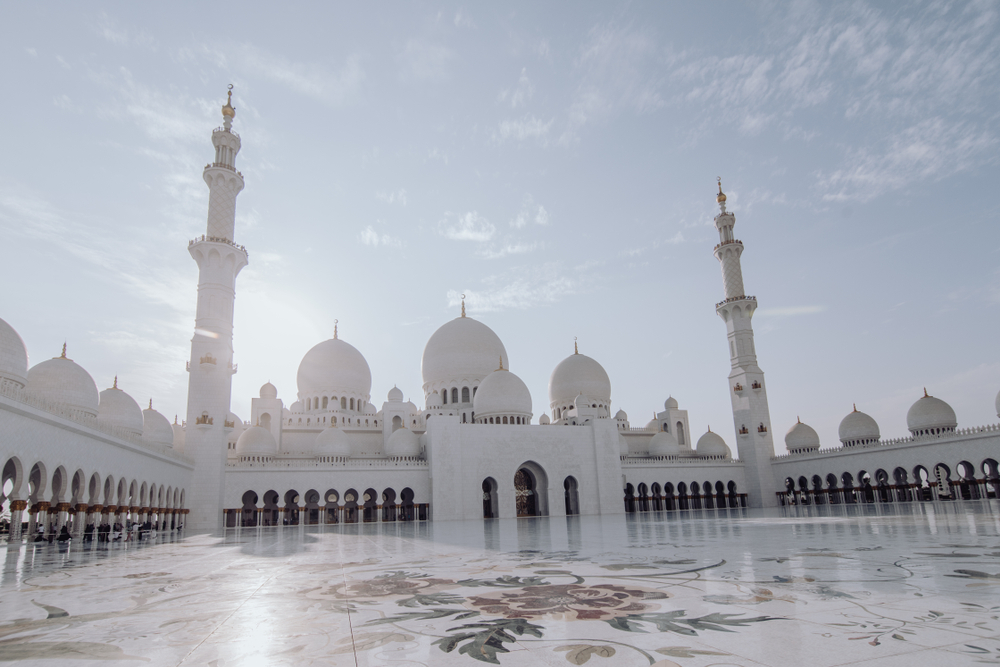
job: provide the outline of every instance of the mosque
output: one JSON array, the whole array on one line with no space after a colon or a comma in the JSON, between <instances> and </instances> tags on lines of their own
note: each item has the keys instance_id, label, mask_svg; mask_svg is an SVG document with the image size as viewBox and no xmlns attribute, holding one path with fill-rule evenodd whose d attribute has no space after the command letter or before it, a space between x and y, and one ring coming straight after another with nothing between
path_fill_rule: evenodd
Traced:
<instances>
[{"instance_id":1,"label":"mosque","mask_svg":"<svg viewBox=\"0 0 1000 667\"><path fill-rule=\"evenodd\" d=\"M309 349L298 367L296 396L281 396L276 386L264 383L246 421L230 412L233 360L233 320L236 279L250 256L235 240L235 205L245 181L235 165L242 138L231 129L236 114L230 97L222 109L223 126L211 132L215 155L202 174L210 192L206 233L188 244L199 271L196 323L191 344L186 420L172 424L150 404L145 410L117 384L100 392L89 373L70 358L71 349L29 368L26 345L13 327L0 318L0 452L3 511L11 518L11 538L68 527L77 536L89 525L149 520L164 530L212 530L225 527L502 518L774 506L778 504L889 503L1000 497L1000 424L960 429L950 405L924 392L907 412L908 438L882 439L877 422L857 408L842 419L837 446L822 447L817 432L802 422L791 425L784 438L789 454L775 456L764 373L758 365L751 322L758 300L745 292L740 260L745 245L733 235L736 219L719 184L716 259L721 263L724 293L716 309L726 328L732 369L728 377L734 424L730 442L711 430L694 439L687 412L670 396L648 424L633 426L624 410L613 410L611 380L599 362L577 350L554 365L549 384L548 411L536 417L529 389L511 369L504 343L488 326L464 314L442 324L426 343L421 362L424 406L417 406L394 387L380 404L372 401L372 374L363 354L337 334Z\"/></svg>"}]
</instances>

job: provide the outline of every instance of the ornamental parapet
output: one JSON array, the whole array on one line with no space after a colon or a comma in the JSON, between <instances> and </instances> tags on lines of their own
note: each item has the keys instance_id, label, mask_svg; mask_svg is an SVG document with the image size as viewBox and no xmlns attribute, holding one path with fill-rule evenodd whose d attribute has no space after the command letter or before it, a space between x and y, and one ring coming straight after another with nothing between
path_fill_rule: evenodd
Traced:
<instances>
[{"instance_id":1,"label":"ornamental parapet","mask_svg":"<svg viewBox=\"0 0 1000 667\"><path fill-rule=\"evenodd\" d=\"M729 303L735 302L748 301L752 301L756 302L756 296L747 296L742 296L731 297L726 299L716 304L716 308L718 308Z\"/></svg>"},{"instance_id":2,"label":"ornamental parapet","mask_svg":"<svg viewBox=\"0 0 1000 667\"><path fill-rule=\"evenodd\" d=\"M728 459L688 457L682 458L675 456L629 456L620 458L623 466L634 467L641 467L653 464L662 465L662 464L695 466L700 465L735 465L742 466L743 462L738 459Z\"/></svg>"},{"instance_id":3,"label":"ornamental parapet","mask_svg":"<svg viewBox=\"0 0 1000 667\"><path fill-rule=\"evenodd\" d=\"M735 244L743 245L741 240L735 239L732 240L724 241L716 245L713 250L717 250L721 247L728 245Z\"/></svg>"},{"instance_id":4,"label":"ornamental parapet","mask_svg":"<svg viewBox=\"0 0 1000 667\"><path fill-rule=\"evenodd\" d=\"M813 450L795 452L772 456L771 461L783 461L793 459L806 459L833 455L834 456L854 454L864 450L874 450L904 446L913 444L922 445L933 443L939 441L952 441L968 437L980 436L995 433L1000 433L1000 424L994 424L975 427L964 428L934 436L905 437L881 440L869 443L850 446L837 446Z\"/></svg>"},{"instance_id":5,"label":"ornamental parapet","mask_svg":"<svg viewBox=\"0 0 1000 667\"><path fill-rule=\"evenodd\" d=\"M205 235L202 235L189 241L189 247L202 242L221 243L232 247L239 250L248 255L248 253L245 247L237 244L229 239L224 237L217 237Z\"/></svg>"},{"instance_id":6,"label":"ornamental parapet","mask_svg":"<svg viewBox=\"0 0 1000 667\"><path fill-rule=\"evenodd\" d=\"M250 470L255 469L289 469L312 468L354 470L402 468L413 469L428 469L427 460L419 457L394 457L363 459L355 459L339 456L331 456L320 459L314 458L291 458L262 461L227 461L226 467L232 469Z\"/></svg>"}]
</instances>

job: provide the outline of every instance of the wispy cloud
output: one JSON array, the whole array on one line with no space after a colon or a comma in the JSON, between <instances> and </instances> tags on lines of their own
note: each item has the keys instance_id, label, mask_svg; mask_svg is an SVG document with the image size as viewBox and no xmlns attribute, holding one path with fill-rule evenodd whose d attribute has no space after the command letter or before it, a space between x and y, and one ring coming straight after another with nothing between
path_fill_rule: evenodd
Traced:
<instances>
[{"instance_id":1,"label":"wispy cloud","mask_svg":"<svg viewBox=\"0 0 1000 667\"><path fill-rule=\"evenodd\" d=\"M634 257L642 254L649 250L655 249L665 245L676 245L685 242L683 231L679 231L671 237L666 239L655 239L644 245L625 250L620 253L621 255Z\"/></svg>"},{"instance_id":2,"label":"wispy cloud","mask_svg":"<svg viewBox=\"0 0 1000 667\"><path fill-rule=\"evenodd\" d=\"M541 205L536 203L532 196L529 194L524 197L521 209L514 218L510 220L509 225L516 229L521 229L532 223L541 226L545 226L549 224L550 219L548 211Z\"/></svg>"},{"instance_id":3,"label":"wispy cloud","mask_svg":"<svg viewBox=\"0 0 1000 667\"><path fill-rule=\"evenodd\" d=\"M110 43L121 46L127 46L136 45L155 50L158 45L157 41L151 34L144 30L129 29L110 17L103 12L97 22L96 30L101 37Z\"/></svg>"},{"instance_id":4,"label":"wispy cloud","mask_svg":"<svg viewBox=\"0 0 1000 667\"><path fill-rule=\"evenodd\" d=\"M493 134L493 140L496 144L511 139L519 142L531 139L538 139L544 144L550 129L554 123L554 119L544 121L530 114L526 115L519 119L501 121Z\"/></svg>"},{"instance_id":5,"label":"wispy cloud","mask_svg":"<svg viewBox=\"0 0 1000 667\"><path fill-rule=\"evenodd\" d=\"M389 204L399 203L405 207L408 201L406 189L398 189L400 190L390 192L380 191L376 193L376 198L381 201L385 202Z\"/></svg>"},{"instance_id":6,"label":"wispy cloud","mask_svg":"<svg viewBox=\"0 0 1000 667\"><path fill-rule=\"evenodd\" d=\"M458 28L474 28L478 26L468 13L460 9L456 13L453 20L454 25Z\"/></svg>"},{"instance_id":7,"label":"wispy cloud","mask_svg":"<svg viewBox=\"0 0 1000 667\"><path fill-rule=\"evenodd\" d=\"M479 256L488 259L499 259L510 255L525 254L545 246L540 242L527 243L519 242L508 243L498 248L489 247L483 249L478 252Z\"/></svg>"},{"instance_id":8,"label":"wispy cloud","mask_svg":"<svg viewBox=\"0 0 1000 667\"><path fill-rule=\"evenodd\" d=\"M496 231L495 226L475 211L471 211L456 217L448 213L439 224L439 230L442 235L451 240L485 242L492 239Z\"/></svg>"},{"instance_id":9,"label":"wispy cloud","mask_svg":"<svg viewBox=\"0 0 1000 667\"><path fill-rule=\"evenodd\" d=\"M493 312L511 309L524 309L555 302L579 289L579 281L573 277L564 274L560 263L549 263L539 266L526 266L516 267L502 275L488 277L484 280L485 286L481 289L449 290L447 296L450 306L457 306L461 300L461 294L465 293L467 309L473 312Z\"/></svg>"},{"instance_id":10,"label":"wispy cloud","mask_svg":"<svg viewBox=\"0 0 1000 667\"><path fill-rule=\"evenodd\" d=\"M375 247L381 246L394 247L401 247L402 241L397 237L376 231L373 226L368 225L358 234L358 240L364 245Z\"/></svg>"},{"instance_id":11,"label":"wispy cloud","mask_svg":"<svg viewBox=\"0 0 1000 667\"><path fill-rule=\"evenodd\" d=\"M528 77L526 68L523 68L520 75L517 85L512 89L504 89L498 96L498 101L502 103L508 103L514 109L525 105L532 97L534 93L534 87Z\"/></svg>"},{"instance_id":12,"label":"wispy cloud","mask_svg":"<svg viewBox=\"0 0 1000 667\"><path fill-rule=\"evenodd\" d=\"M452 50L443 45L419 40L411 39L406 44L403 51L396 57L400 67L399 75L402 80L413 82L441 82L449 79L449 66L456 56Z\"/></svg>"}]
</instances>

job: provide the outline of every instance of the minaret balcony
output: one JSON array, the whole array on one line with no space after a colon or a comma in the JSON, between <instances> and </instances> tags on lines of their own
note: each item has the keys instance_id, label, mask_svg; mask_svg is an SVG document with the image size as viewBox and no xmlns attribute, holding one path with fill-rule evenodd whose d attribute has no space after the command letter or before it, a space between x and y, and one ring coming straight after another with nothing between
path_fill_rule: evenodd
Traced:
<instances>
[{"instance_id":1,"label":"minaret balcony","mask_svg":"<svg viewBox=\"0 0 1000 667\"><path fill-rule=\"evenodd\" d=\"M740 383L737 383L733 388L734 393L737 393L738 395L742 395L745 389Z\"/></svg>"},{"instance_id":2,"label":"minaret balcony","mask_svg":"<svg viewBox=\"0 0 1000 667\"><path fill-rule=\"evenodd\" d=\"M744 423L739 430L738 433L741 436L749 436L749 431L745 425Z\"/></svg>"},{"instance_id":3,"label":"minaret balcony","mask_svg":"<svg viewBox=\"0 0 1000 667\"><path fill-rule=\"evenodd\" d=\"M717 250L721 247L728 245L735 244L743 245L741 240L735 239L731 239L733 240L724 241L716 245L713 250Z\"/></svg>"},{"instance_id":4,"label":"minaret balcony","mask_svg":"<svg viewBox=\"0 0 1000 667\"><path fill-rule=\"evenodd\" d=\"M766 426L762 423L761 423L758 428L757 430L759 434L763 434L767 433L768 430Z\"/></svg>"},{"instance_id":5,"label":"minaret balcony","mask_svg":"<svg viewBox=\"0 0 1000 667\"><path fill-rule=\"evenodd\" d=\"M745 296L741 296L731 297L726 299L716 304L717 309L721 307L730 303L737 302L751 301L756 302L756 296Z\"/></svg>"},{"instance_id":6,"label":"minaret balcony","mask_svg":"<svg viewBox=\"0 0 1000 667\"><path fill-rule=\"evenodd\" d=\"M237 244L227 238L203 235L189 241L189 247L193 246L196 244L206 242L226 244L248 255L246 248L242 245Z\"/></svg>"},{"instance_id":7,"label":"minaret balcony","mask_svg":"<svg viewBox=\"0 0 1000 667\"><path fill-rule=\"evenodd\" d=\"M761 382L756 380L752 382L751 388L756 391L754 392L759 392L763 387Z\"/></svg>"},{"instance_id":8,"label":"minaret balcony","mask_svg":"<svg viewBox=\"0 0 1000 667\"><path fill-rule=\"evenodd\" d=\"M222 168L238 173L242 176L241 172L236 172L235 168L227 163L221 162L212 162L214 163L207 164L205 168L206 170L210 168Z\"/></svg>"},{"instance_id":9,"label":"minaret balcony","mask_svg":"<svg viewBox=\"0 0 1000 667\"><path fill-rule=\"evenodd\" d=\"M214 424L214 419L206 413L204 413L195 419L195 424L199 429L206 429L210 427Z\"/></svg>"}]
</instances>

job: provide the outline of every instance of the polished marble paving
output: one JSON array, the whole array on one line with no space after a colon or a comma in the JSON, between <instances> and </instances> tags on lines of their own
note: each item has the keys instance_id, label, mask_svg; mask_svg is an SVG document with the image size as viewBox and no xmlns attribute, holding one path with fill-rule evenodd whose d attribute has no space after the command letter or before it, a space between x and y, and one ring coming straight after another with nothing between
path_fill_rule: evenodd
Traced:
<instances>
[{"instance_id":1,"label":"polished marble paving","mask_svg":"<svg viewBox=\"0 0 1000 667\"><path fill-rule=\"evenodd\" d=\"M888 666L1000 664L1000 503L984 502L806 507L769 511L713 510L603 517L382 524L230 530L224 535L194 535L143 544L7 545L0 587L0 663L31 665L67 664L257 666L292 665L394 666L461 665L589 666L858 665Z\"/></svg>"}]
</instances>

